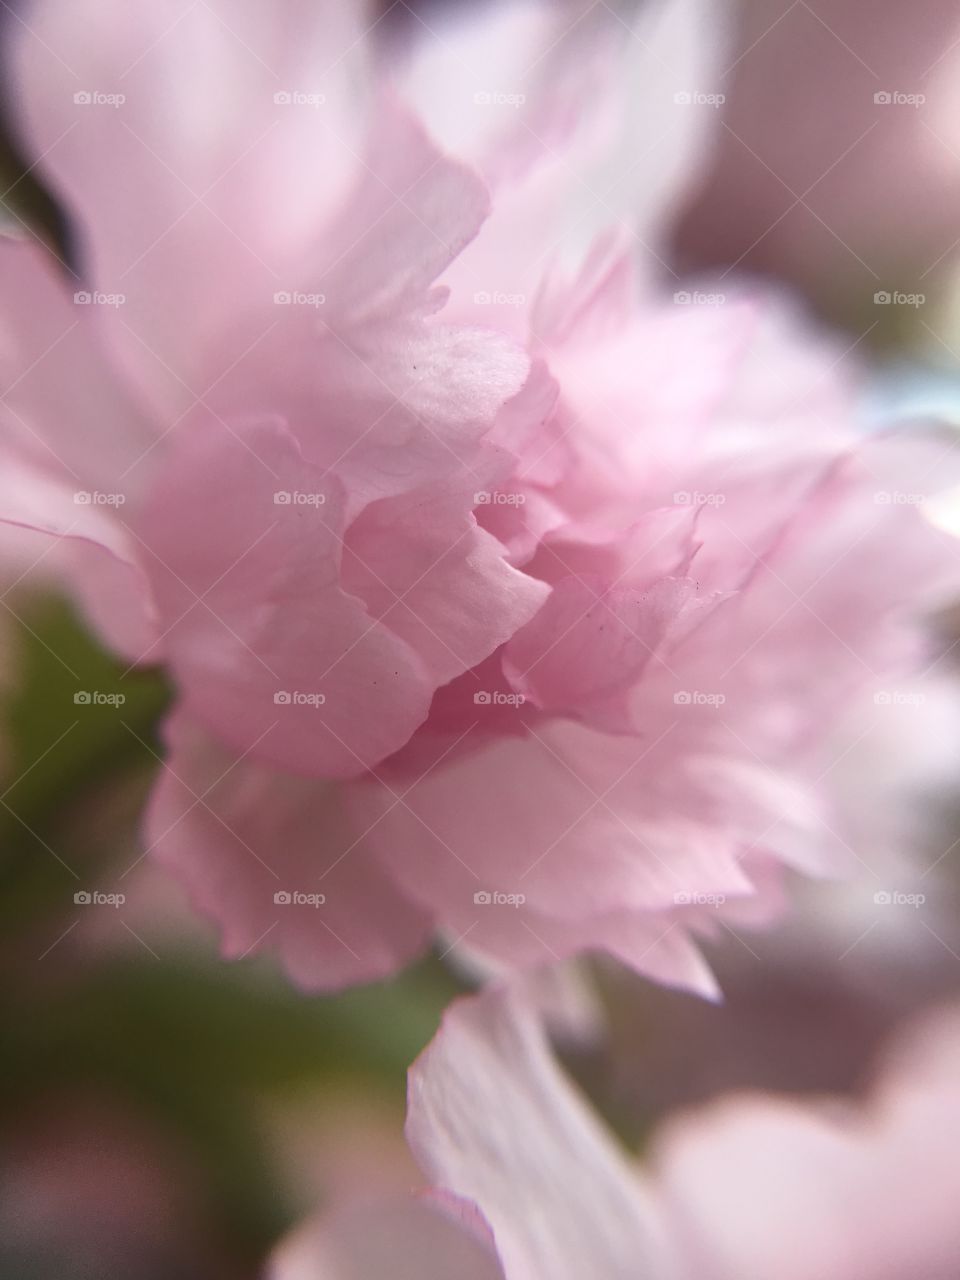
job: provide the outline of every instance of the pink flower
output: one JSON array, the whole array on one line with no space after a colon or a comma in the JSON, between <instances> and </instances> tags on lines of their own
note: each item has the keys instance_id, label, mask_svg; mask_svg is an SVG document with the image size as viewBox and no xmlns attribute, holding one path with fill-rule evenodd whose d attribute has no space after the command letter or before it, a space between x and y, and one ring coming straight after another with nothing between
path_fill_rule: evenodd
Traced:
<instances>
[{"instance_id":1,"label":"pink flower","mask_svg":"<svg viewBox=\"0 0 960 1280\"><path fill-rule=\"evenodd\" d=\"M782 301L694 289L659 298L652 269L663 224L696 172L706 133L687 89L709 83L711 37L693 0L645 13L638 40L608 14L506 9L470 37L426 38L407 60L377 52L352 6L242 8L177 0L147 13L99 0L101 41L78 39L82 17L60 0L39 0L13 42L29 149L75 221L85 272L81 301L33 244L6 240L2 359L7 453L21 483L5 517L74 540L77 590L106 637L133 661L164 661L180 693L148 822L148 846L221 926L226 955L274 947L299 984L322 989L389 974L440 933L496 968L602 947L661 981L714 990L693 936L733 913L765 920L778 908L781 868L832 874L849 856L829 785L841 722L925 657L916 617L957 587L957 551L916 509L923 493L942 484L953 443L930 439L860 441L839 347L811 338Z\"/></svg>"},{"instance_id":2,"label":"pink flower","mask_svg":"<svg viewBox=\"0 0 960 1280\"><path fill-rule=\"evenodd\" d=\"M501 995L492 993L452 1007L436 1040L412 1069L408 1137L430 1179L445 1194L475 1205L492 1235L506 1280L563 1280L586 1276L664 1280L764 1280L774 1274L788 1280L896 1280L908 1274L943 1280L956 1274L960 1250L955 1204L959 1189L955 1151L960 1102L957 1082L960 1024L955 1010L913 1028L864 1104L798 1104L765 1095L729 1097L668 1124L655 1136L645 1169L632 1166L558 1067L539 1024ZM422 1275L432 1275L424 1256Z\"/></svg>"}]
</instances>

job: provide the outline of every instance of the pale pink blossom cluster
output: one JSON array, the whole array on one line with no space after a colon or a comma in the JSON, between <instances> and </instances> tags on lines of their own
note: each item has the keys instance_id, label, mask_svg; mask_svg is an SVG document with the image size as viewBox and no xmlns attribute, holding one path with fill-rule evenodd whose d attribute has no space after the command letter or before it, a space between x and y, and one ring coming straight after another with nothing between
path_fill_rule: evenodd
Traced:
<instances>
[{"instance_id":1,"label":"pale pink blossom cluster","mask_svg":"<svg viewBox=\"0 0 960 1280\"><path fill-rule=\"evenodd\" d=\"M615 1144L561 1066L546 1030L547 1013L576 1022L571 971L551 963L602 951L660 983L716 995L699 940L734 924L767 925L782 910L792 872L831 878L892 851L904 831L888 769L870 766L849 786L851 758L909 734L917 773L945 768L954 709L934 697L931 616L960 589L960 554L927 499L957 484L955 439L929 423L872 435L860 424L856 342L820 332L776 290L674 275L664 246L671 221L702 175L716 128L724 36L709 0L495 4L451 17L408 11L407 39L346 0L26 0L8 21L6 46L20 148L63 212L67 237L54 248L17 227L0 239L0 520L39 534L88 622L127 666L162 665L176 691L143 847L218 925L229 958L272 949L301 988L325 991L388 976L437 942L488 987L456 1003L410 1075L408 1138L429 1190L322 1217L279 1249L274 1280L497 1280L950 1280L957 1275L957 1013L927 1024L865 1102L831 1105L742 1096L659 1128L641 1166Z\"/></svg>"},{"instance_id":2,"label":"pale pink blossom cluster","mask_svg":"<svg viewBox=\"0 0 960 1280\"><path fill-rule=\"evenodd\" d=\"M389 974L440 937L493 968L525 966L598 948L667 983L714 990L694 937L725 919L765 920L779 908L784 869L831 875L865 855L847 833L831 774L853 740L844 724L929 660L922 622L960 583L956 545L923 516L923 496L948 484L954 446L934 432L862 437L848 343L816 336L780 296L675 279L661 259L663 231L710 144L717 32L698 0L665 0L625 16L601 6L503 6L395 49L359 6L325 2L34 0L8 34L22 148L66 214L74 275L25 234L0 241L0 417L7 474L2 515L69 544L72 586L101 635L132 664L163 663L178 694L147 822L146 846L219 924L227 956L273 948L301 986L325 990Z\"/></svg>"}]
</instances>

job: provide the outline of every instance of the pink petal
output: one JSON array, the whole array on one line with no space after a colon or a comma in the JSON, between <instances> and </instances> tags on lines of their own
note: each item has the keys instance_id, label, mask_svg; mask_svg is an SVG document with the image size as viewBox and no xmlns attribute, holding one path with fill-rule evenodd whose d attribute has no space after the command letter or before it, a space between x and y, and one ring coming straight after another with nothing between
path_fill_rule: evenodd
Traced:
<instances>
[{"instance_id":1,"label":"pink petal","mask_svg":"<svg viewBox=\"0 0 960 1280\"><path fill-rule=\"evenodd\" d=\"M610 731L634 729L629 697L648 663L688 629L707 602L699 597L693 578L662 578L645 591L628 586L608 587L601 578L576 576L562 580L554 588L549 600L532 621L511 639L504 654L504 669L514 688L540 709L569 715Z\"/></svg>"},{"instance_id":2,"label":"pink petal","mask_svg":"<svg viewBox=\"0 0 960 1280\"><path fill-rule=\"evenodd\" d=\"M476 23L459 10L440 29L421 32L405 89L443 143L476 162L496 193L496 212L475 244L457 261L448 277L458 315L482 309L509 332L523 333L546 272L557 263L578 265L611 226L629 227L646 269L659 271L658 241L672 202L680 198L709 132L709 121L673 101L684 86L709 84L719 72L709 10L697 0L647 7L626 18L593 8L505 5ZM520 302L498 304L500 296Z\"/></svg>"},{"instance_id":3,"label":"pink petal","mask_svg":"<svg viewBox=\"0 0 960 1280\"><path fill-rule=\"evenodd\" d=\"M182 435L141 526L147 572L153 582L171 661L190 707L226 741L260 759L300 772L331 776L355 775L400 747L426 716L434 688L483 658L534 612L547 589L506 565L499 544L475 526L466 504L431 494L371 507L348 530L340 482L303 459L291 434L270 424L238 431L198 422L194 434Z\"/></svg>"},{"instance_id":4,"label":"pink petal","mask_svg":"<svg viewBox=\"0 0 960 1280\"><path fill-rule=\"evenodd\" d=\"M103 327L103 307L90 303L84 284L68 275L48 250L28 239L0 235L0 269L4 284L0 308L0 392L7 438L33 464L77 490L132 494L137 484L130 471L155 440L155 431L113 367Z\"/></svg>"},{"instance_id":5,"label":"pink petal","mask_svg":"<svg viewBox=\"0 0 960 1280\"><path fill-rule=\"evenodd\" d=\"M482 919L473 902L475 892L523 893L529 910L564 921L574 931L578 921L628 911L671 912L683 893L749 895L754 887L739 865L743 854L765 834L770 846L792 848L791 836L817 829L806 790L761 766L723 755L686 756L683 709L671 706L672 716L644 740L603 734L562 721L536 725L535 731L490 741L479 737L472 752L451 755L423 775L408 777L398 767L395 784L403 789L404 805L390 806L390 793L378 783L358 782L354 794L361 813L383 814L371 837L408 893L433 909L451 928ZM495 706L475 705L474 725ZM604 946L602 927L595 918L596 945Z\"/></svg>"},{"instance_id":6,"label":"pink petal","mask_svg":"<svg viewBox=\"0 0 960 1280\"><path fill-rule=\"evenodd\" d=\"M410 1071L407 1135L415 1155L432 1182L476 1204L491 1227L505 1273L512 1280L583 1280L586 1276L615 1280L634 1280L641 1274L664 1280L673 1275L655 1209L647 1193L557 1065L539 1026L501 995L493 992L477 999L457 1002L446 1014L439 1034Z\"/></svg>"},{"instance_id":7,"label":"pink petal","mask_svg":"<svg viewBox=\"0 0 960 1280\"><path fill-rule=\"evenodd\" d=\"M274 1254L267 1272L267 1280L383 1280L387 1276L394 1280L495 1280L504 1276L491 1251L428 1200L411 1198L407 1200L380 1201L331 1213L289 1237Z\"/></svg>"},{"instance_id":8,"label":"pink petal","mask_svg":"<svg viewBox=\"0 0 960 1280\"><path fill-rule=\"evenodd\" d=\"M168 724L169 758L153 795L148 817L147 837L152 854L186 886L200 911L220 924L224 954L231 958L274 950L292 979L307 991L330 990L387 976L424 949L429 931L429 920L403 896L370 856L365 833L344 812L334 785L277 774L223 750L180 714Z\"/></svg>"},{"instance_id":9,"label":"pink petal","mask_svg":"<svg viewBox=\"0 0 960 1280\"><path fill-rule=\"evenodd\" d=\"M692 1272L712 1280L766 1280L772 1274L791 1280L827 1275L842 1280L897 1280L906 1274L946 1280L955 1275L960 1241L955 1208L959 1188L954 1139L960 1118L960 1097L956 1087L960 1023L953 1011L913 1027L899 1047L903 1060L888 1073L866 1107L803 1107L783 1099L749 1096L725 1099L689 1117L672 1122L657 1138L654 1160L667 1204L683 1237Z\"/></svg>"},{"instance_id":10,"label":"pink petal","mask_svg":"<svg viewBox=\"0 0 960 1280\"><path fill-rule=\"evenodd\" d=\"M192 434L182 435L141 522L142 554L154 590L171 665L191 709L237 752L254 751L257 759L299 772L331 776L356 774L399 747L427 714L433 686L424 662L405 641L369 615L361 602L338 584L344 503L339 485L303 460L291 435L276 424L235 430L201 422Z\"/></svg>"},{"instance_id":11,"label":"pink petal","mask_svg":"<svg viewBox=\"0 0 960 1280\"><path fill-rule=\"evenodd\" d=\"M356 85L365 54L360 13L349 5L309 6L298 0L282 0L269 8L176 0L141 13L117 0L97 0L82 13L52 0L37 0L28 19L11 30L11 55L28 142L56 193L82 225L90 288L127 297L122 307L102 317L127 369L158 409L185 407L201 394L266 324L223 351L220 367L210 367L210 336L234 327L241 312L254 306L270 317L273 293L291 286L281 282L355 175L357 136L366 115ZM323 95L317 107L274 101L277 92ZM121 95L122 101L75 101L76 94Z\"/></svg>"},{"instance_id":12,"label":"pink petal","mask_svg":"<svg viewBox=\"0 0 960 1280\"><path fill-rule=\"evenodd\" d=\"M137 540L130 535L119 513L124 507L97 502L102 492L75 489L65 478L56 478L43 468L16 454L6 456L0 472L0 511L5 524L32 530L60 543L49 555L62 574L66 588L73 593L108 645L133 663L158 660L156 619L149 584L136 558ZM48 552L41 548L36 555L37 563L47 559Z\"/></svg>"},{"instance_id":13,"label":"pink petal","mask_svg":"<svg viewBox=\"0 0 960 1280\"><path fill-rule=\"evenodd\" d=\"M370 505L350 527L344 540L343 589L364 600L371 618L377 618L418 653L438 686L478 664L522 625L549 593L546 585L521 574L506 563L501 543L477 526L462 495L436 496L426 492Z\"/></svg>"}]
</instances>

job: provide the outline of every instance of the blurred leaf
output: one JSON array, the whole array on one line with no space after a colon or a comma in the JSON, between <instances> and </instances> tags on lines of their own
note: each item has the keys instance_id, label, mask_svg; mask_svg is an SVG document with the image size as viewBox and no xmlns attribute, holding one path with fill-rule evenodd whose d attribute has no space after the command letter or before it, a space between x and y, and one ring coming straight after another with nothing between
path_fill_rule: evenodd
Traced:
<instances>
[{"instance_id":1,"label":"blurred leaf","mask_svg":"<svg viewBox=\"0 0 960 1280\"><path fill-rule=\"evenodd\" d=\"M0 799L0 919L5 931L28 928L39 911L68 905L80 883L75 833L70 830L76 804L99 788L108 788L127 778L145 776L157 766L152 751L159 751L155 730L168 701L167 685L157 672L132 670L99 648L63 601L46 598L17 603L21 629L15 684L5 700L3 717L7 757L6 780ZM119 705L97 700L106 697L124 700Z\"/></svg>"},{"instance_id":2,"label":"blurred leaf","mask_svg":"<svg viewBox=\"0 0 960 1280\"><path fill-rule=\"evenodd\" d=\"M0 1021L0 1122L13 1120L31 1098L73 1091L101 1093L151 1115L188 1145L214 1201L251 1252L263 1252L290 1223L293 1208L277 1201L277 1182L262 1148L255 1103L270 1094L311 1083L316 1087L346 1082L391 1093L402 1103L406 1067L430 1038L454 987L437 966L424 964L389 983L356 990L334 998L310 999L248 967L135 958L117 958L63 985L20 991L8 996Z\"/></svg>"}]
</instances>

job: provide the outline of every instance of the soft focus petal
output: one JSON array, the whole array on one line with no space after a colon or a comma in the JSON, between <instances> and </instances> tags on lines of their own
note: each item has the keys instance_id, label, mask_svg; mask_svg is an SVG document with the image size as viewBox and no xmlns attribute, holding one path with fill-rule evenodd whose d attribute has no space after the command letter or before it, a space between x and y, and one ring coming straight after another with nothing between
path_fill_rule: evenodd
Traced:
<instances>
[{"instance_id":1,"label":"soft focus petal","mask_svg":"<svg viewBox=\"0 0 960 1280\"><path fill-rule=\"evenodd\" d=\"M540 1029L506 1000L493 993L477 999L459 1002L449 1010L437 1038L411 1069L407 1134L414 1152L428 1176L438 1185L477 1204L490 1226L508 1280L579 1280L588 1275L616 1280L648 1275L664 1280L672 1274L655 1209L623 1158L561 1072Z\"/></svg>"},{"instance_id":2,"label":"soft focus petal","mask_svg":"<svg viewBox=\"0 0 960 1280\"><path fill-rule=\"evenodd\" d=\"M243 331L211 369L209 344L197 344L194 333L211 334L233 326L238 312L290 286L283 278L354 175L357 138L364 116L359 75L365 51L361 8L283 0L277 5L169 0L143 11L112 0L99 0L82 11L50 0L36 0L10 44L25 137L57 194L82 224L81 249L91 288L126 300L105 322L130 374L158 406L184 406L205 393L245 345ZM193 318L187 328L176 319L183 311Z\"/></svg>"},{"instance_id":3,"label":"soft focus petal","mask_svg":"<svg viewBox=\"0 0 960 1280\"><path fill-rule=\"evenodd\" d=\"M152 799L146 833L151 853L186 885L199 909L221 926L224 954L234 958L264 950L275 951L293 980L307 991L329 990L386 976L418 953L426 945L428 918L400 895L370 855L365 833L345 815L335 788L320 782L281 775L226 753L182 716L167 726L169 757Z\"/></svg>"},{"instance_id":4,"label":"soft focus petal","mask_svg":"<svg viewBox=\"0 0 960 1280\"><path fill-rule=\"evenodd\" d=\"M330 1215L315 1225L311 1224L285 1241L274 1256L267 1274L269 1280L382 1280L386 1275L395 1280L497 1280L504 1275L490 1250L428 1200L378 1202L362 1208Z\"/></svg>"},{"instance_id":5,"label":"soft focus petal","mask_svg":"<svg viewBox=\"0 0 960 1280\"><path fill-rule=\"evenodd\" d=\"M372 508L348 529L342 486L304 458L292 436L277 423L235 429L201 422L181 442L152 497L140 534L171 661L189 704L223 739L263 760L304 773L341 777L360 772L401 746L426 716L435 686L482 659L536 608L544 590L506 565L493 539L479 531L463 508L431 497L380 513Z\"/></svg>"},{"instance_id":6,"label":"soft focus petal","mask_svg":"<svg viewBox=\"0 0 960 1280\"><path fill-rule=\"evenodd\" d=\"M102 308L92 303L92 295L37 242L0 234L0 273L4 282L0 302L0 393L5 434L25 459L76 489L125 494L136 484L130 472L155 439L145 412L136 404L115 371L102 328Z\"/></svg>"},{"instance_id":7,"label":"soft focus petal","mask_svg":"<svg viewBox=\"0 0 960 1280\"><path fill-rule=\"evenodd\" d=\"M689 1254L691 1274L715 1280L762 1280L774 1273L789 1280L826 1276L840 1280L899 1280L906 1275L924 1276L924 1280L947 1280L956 1274L960 1235L954 1210L960 1182L955 1155L955 1140L960 1113L956 1074L960 1052L960 1024L954 1016L915 1028L911 1049L866 1109L822 1110L768 1098L726 1099L703 1112L671 1124L658 1140L659 1177Z\"/></svg>"},{"instance_id":8,"label":"soft focus petal","mask_svg":"<svg viewBox=\"0 0 960 1280\"><path fill-rule=\"evenodd\" d=\"M416 55L404 88L442 141L478 164L496 194L495 214L474 246L457 263L448 278L458 310L480 307L505 328L521 328L550 269L561 263L578 267L599 236L618 225L652 275L660 269L658 246L664 220L686 186L712 126L708 115L677 100L697 86L703 93L716 75L718 41L711 12L698 1L626 7L622 15L579 3L568 5L497 4L486 9L478 22L455 10L454 17L417 33Z\"/></svg>"}]
</instances>

